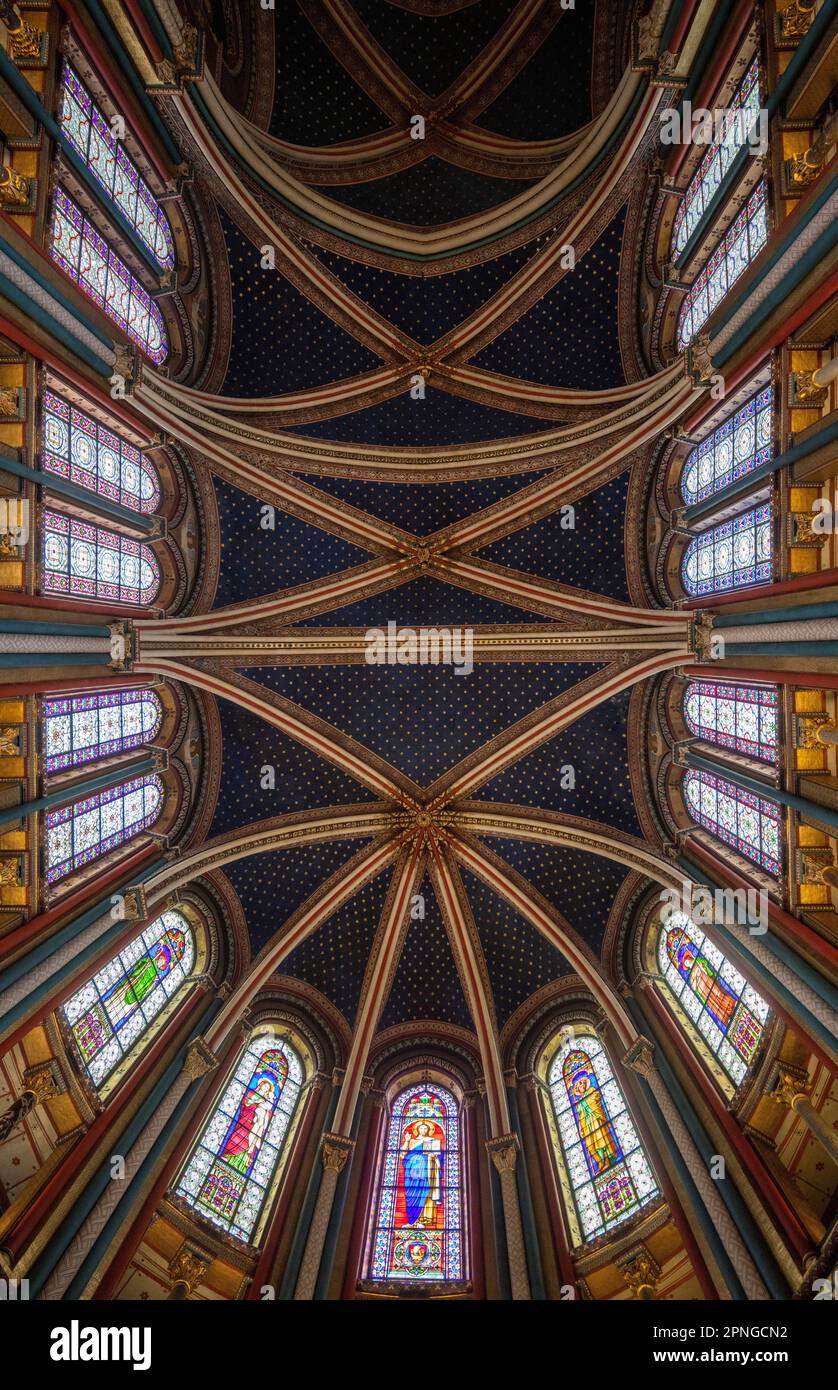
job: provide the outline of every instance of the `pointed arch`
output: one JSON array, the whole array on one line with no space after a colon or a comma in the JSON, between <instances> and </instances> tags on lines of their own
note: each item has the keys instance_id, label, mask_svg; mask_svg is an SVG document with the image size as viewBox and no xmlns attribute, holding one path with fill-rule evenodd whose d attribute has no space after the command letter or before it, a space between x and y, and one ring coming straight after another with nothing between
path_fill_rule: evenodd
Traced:
<instances>
[{"instance_id":1,"label":"pointed arch","mask_svg":"<svg viewBox=\"0 0 838 1390\"><path fill-rule=\"evenodd\" d=\"M772 580L774 547L771 503L765 503L692 537L685 551L681 567L681 577L686 593L694 597L768 582Z\"/></svg>"},{"instance_id":2,"label":"pointed arch","mask_svg":"<svg viewBox=\"0 0 838 1390\"><path fill-rule=\"evenodd\" d=\"M781 813L778 804L702 770L689 769L684 775L682 789L686 810L698 824L770 874L778 876L781 870Z\"/></svg>"},{"instance_id":3,"label":"pointed arch","mask_svg":"<svg viewBox=\"0 0 838 1390\"><path fill-rule=\"evenodd\" d=\"M162 578L159 564L150 546L80 518L46 509L43 516L40 568L43 593L74 597L110 604L151 605L160 590Z\"/></svg>"},{"instance_id":4,"label":"pointed arch","mask_svg":"<svg viewBox=\"0 0 838 1390\"><path fill-rule=\"evenodd\" d=\"M45 874L48 885L56 883L67 875L99 858L154 824L162 813L164 802L164 786L160 778L152 774L132 779L47 813L45 817Z\"/></svg>"},{"instance_id":5,"label":"pointed arch","mask_svg":"<svg viewBox=\"0 0 838 1390\"><path fill-rule=\"evenodd\" d=\"M133 688L44 699L42 707L44 771L49 775L118 754L152 741L159 730L163 719L163 705L153 688Z\"/></svg>"}]
</instances>

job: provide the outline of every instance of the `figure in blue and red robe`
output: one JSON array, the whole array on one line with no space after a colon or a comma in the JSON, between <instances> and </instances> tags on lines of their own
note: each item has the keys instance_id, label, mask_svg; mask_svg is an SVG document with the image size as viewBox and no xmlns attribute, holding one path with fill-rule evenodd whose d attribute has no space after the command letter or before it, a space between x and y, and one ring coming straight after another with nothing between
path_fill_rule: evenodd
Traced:
<instances>
[{"instance_id":1,"label":"figure in blue and red robe","mask_svg":"<svg viewBox=\"0 0 838 1390\"><path fill-rule=\"evenodd\" d=\"M432 1119L420 1119L406 1126L401 1139L399 1166L399 1188L396 1201L395 1228L418 1227L425 1229L442 1229L444 1224L443 1191L444 1134L441 1126Z\"/></svg>"},{"instance_id":2,"label":"figure in blue and red robe","mask_svg":"<svg viewBox=\"0 0 838 1390\"><path fill-rule=\"evenodd\" d=\"M689 938L682 928L674 927L667 933L666 942L667 953L674 966L706 1008L724 1035L728 1031L737 1005L737 997L722 979L707 958L701 954L695 943Z\"/></svg>"}]
</instances>

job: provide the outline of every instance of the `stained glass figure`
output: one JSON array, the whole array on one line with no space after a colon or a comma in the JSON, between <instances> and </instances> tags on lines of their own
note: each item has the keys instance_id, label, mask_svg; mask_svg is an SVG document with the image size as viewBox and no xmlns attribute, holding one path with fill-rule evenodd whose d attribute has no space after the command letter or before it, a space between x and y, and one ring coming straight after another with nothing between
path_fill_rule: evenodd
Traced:
<instances>
[{"instance_id":1,"label":"stained glass figure","mask_svg":"<svg viewBox=\"0 0 838 1390\"><path fill-rule=\"evenodd\" d=\"M95 1086L100 1086L123 1058L134 1049L160 1011L178 994L195 965L195 948L192 930L183 915L176 911L166 911L154 921L62 1006L62 1012L86 1072Z\"/></svg>"},{"instance_id":2,"label":"stained glass figure","mask_svg":"<svg viewBox=\"0 0 838 1390\"><path fill-rule=\"evenodd\" d=\"M736 969L685 913L672 911L659 930L657 949L658 965L665 984L664 997L668 993L678 1000L694 1026L737 1086L744 1079L760 1045L769 1011L768 1005L750 986Z\"/></svg>"},{"instance_id":3,"label":"stained glass figure","mask_svg":"<svg viewBox=\"0 0 838 1390\"><path fill-rule=\"evenodd\" d=\"M166 216L145 182L122 142L114 139L110 126L71 66L65 62L63 70L59 119L64 133L108 197L145 244L162 270L173 269L175 264L174 242Z\"/></svg>"},{"instance_id":4,"label":"stained glass figure","mask_svg":"<svg viewBox=\"0 0 838 1390\"><path fill-rule=\"evenodd\" d=\"M781 869L780 837L781 831L780 809L776 803L738 787L722 778L701 770L689 769L684 775L682 789L687 810L697 823L770 874L777 876Z\"/></svg>"},{"instance_id":5,"label":"stained glass figure","mask_svg":"<svg viewBox=\"0 0 838 1390\"><path fill-rule=\"evenodd\" d=\"M153 774L133 779L45 814L46 848L46 878L49 883L54 883L73 871L93 861L134 837L156 821L163 809L164 791L160 778Z\"/></svg>"},{"instance_id":6,"label":"stained glass figure","mask_svg":"<svg viewBox=\"0 0 838 1390\"><path fill-rule=\"evenodd\" d=\"M434 1281L463 1278L462 1235L463 1217L458 1114L456 1101L450 1092L436 1084L412 1086L399 1094L392 1105L378 1188L378 1204L369 1275L374 1280Z\"/></svg>"},{"instance_id":7,"label":"stained glass figure","mask_svg":"<svg viewBox=\"0 0 838 1390\"><path fill-rule=\"evenodd\" d=\"M159 591L161 576L157 561L150 546L75 517L47 510L43 514L43 525L41 585L43 592L119 604L150 605Z\"/></svg>"},{"instance_id":8,"label":"stained glass figure","mask_svg":"<svg viewBox=\"0 0 838 1390\"><path fill-rule=\"evenodd\" d=\"M125 440L80 411L69 402L49 391L44 391L42 402L42 441L41 466L43 470L61 477L93 493L141 513L153 513L159 506L161 493L156 471L140 452Z\"/></svg>"},{"instance_id":9,"label":"stained glass figure","mask_svg":"<svg viewBox=\"0 0 838 1390\"><path fill-rule=\"evenodd\" d=\"M692 681L684 689L682 709L685 722L692 733L705 741L775 764L778 760L778 696L776 687L742 686L718 682Z\"/></svg>"},{"instance_id":10,"label":"stained glass figure","mask_svg":"<svg viewBox=\"0 0 838 1390\"><path fill-rule=\"evenodd\" d=\"M685 551L681 568L682 581L687 594L696 596L769 582L773 573L773 535L771 505L767 503L726 521L693 537Z\"/></svg>"},{"instance_id":11,"label":"stained glass figure","mask_svg":"<svg viewBox=\"0 0 838 1390\"><path fill-rule=\"evenodd\" d=\"M551 1065L548 1080L567 1172L584 1241L592 1240L628 1219L660 1194L653 1172L631 1119L621 1088L613 1074L605 1049L594 1034L577 1035L563 1043Z\"/></svg>"},{"instance_id":12,"label":"stained glass figure","mask_svg":"<svg viewBox=\"0 0 838 1390\"><path fill-rule=\"evenodd\" d=\"M727 294L734 283L745 270L766 243L768 232L765 182L759 181L744 207L696 278L686 295L679 311L677 330L678 350L683 350L692 340Z\"/></svg>"},{"instance_id":13,"label":"stained glass figure","mask_svg":"<svg viewBox=\"0 0 838 1390\"><path fill-rule=\"evenodd\" d=\"M743 77L719 123L716 137L701 161L687 188L674 219L672 234L673 259L677 260L683 252L690 238L709 207L736 155L752 138L752 132L760 109L759 64L755 58Z\"/></svg>"},{"instance_id":14,"label":"stained glass figure","mask_svg":"<svg viewBox=\"0 0 838 1390\"><path fill-rule=\"evenodd\" d=\"M153 690L139 688L46 699L43 706L45 771L50 774L126 751L151 741L159 730L162 718L162 708L159 698Z\"/></svg>"},{"instance_id":15,"label":"stained glass figure","mask_svg":"<svg viewBox=\"0 0 838 1390\"><path fill-rule=\"evenodd\" d=\"M302 1064L290 1045L262 1035L248 1043L211 1119L193 1149L177 1181L174 1191L202 1216L238 1239L249 1241L264 1208L275 1177L287 1131L299 1097L303 1076Z\"/></svg>"},{"instance_id":16,"label":"stained glass figure","mask_svg":"<svg viewBox=\"0 0 838 1390\"><path fill-rule=\"evenodd\" d=\"M684 463L681 479L681 493L686 504L691 505L708 498L770 460L773 455L773 388L769 385L753 395L741 408L721 424L689 454Z\"/></svg>"},{"instance_id":17,"label":"stained glass figure","mask_svg":"<svg viewBox=\"0 0 838 1390\"><path fill-rule=\"evenodd\" d=\"M51 257L70 278L132 338L153 362L160 365L169 353L169 342L160 310L128 268L63 189L57 187L54 195L51 234Z\"/></svg>"}]
</instances>

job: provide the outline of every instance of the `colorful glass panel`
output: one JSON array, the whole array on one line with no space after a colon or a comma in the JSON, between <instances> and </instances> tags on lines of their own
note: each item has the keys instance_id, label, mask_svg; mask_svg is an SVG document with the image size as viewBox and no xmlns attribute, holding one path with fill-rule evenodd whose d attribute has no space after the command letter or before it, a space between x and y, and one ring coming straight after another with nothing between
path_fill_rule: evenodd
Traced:
<instances>
[{"instance_id":1,"label":"colorful glass panel","mask_svg":"<svg viewBox=\"0 0 838 1390\"><path fill-rule=\"evenodd\" d=\"M686 504L691 505L708 498L770 460L773 455L773 391L770 385L755 394L734 414L726 420L694 449L685 460L681 477L681 493Z\"/></svg>"},{"instance_id":2,"label":"colorful glass panel","mask_svg":"<svg viewBox=\"0 0 838 1390\"><path fill-rule=\"evenodd\" d=\"M552 1063L548 1080L565 1163L584 1241L592 1240L631 1217L660 1194L650 1163L632 1122L622 1091L614 1076L604 1048L595 1035L577 1035L563 1044Z\"/></svg>"},{"instance_id":3,"label":"colorful glass panel","mask_svg":"<svg viewBox=\"0 0 838 1390\"><path fill-rule=\"evenodd\" d=\"M91 492L138 512L153 513L160 504L160 488L155 469L137 449L65 400L49 391L44 391L42 403L42 441L41 466L43 470L61 477Z\"/></svg>"},{"instance_id":4,"label":"colorful glass panel","mask_svg":"<svg viewBox=\"0 0 838 1390\"><path fill-rule=\"evenodd\" d=\"M417 1283L425 1281L454 1280L463 1278L462 1235L462 1185L457 1104L451 1093L436 1083L408 1088L393 1101L378 1188L378 1207L369 1275L374 1280L401 1280Z\"/></svg>"},{"instance_id":5,"label":"colorful glass panel","mask_svg":"<svg viewBox=\"0 0 838 1390\"><path fill-rule=\"evenodd\" d=\"M137 343L153 362L161 365L169 351L168 337L160 310L131 272L61 187L55 189L51 235L51 257L66 274Z\"/></svg>"},{"instance_id":6,"label":"colorful glass panel","mask_svg":"<svg viewBox=\"0 0 838 1390\"><path fill-rule=\"evenodd\" d=\"M760 110L759 66L756 58L749 67L718 124L716 137L701 161L687 188L674 219L672 237L673 256L677 261L710 205L737 153L748 144Z\"/></svg>"},{"instance_id":7,"label":"colorful glass panel","mask_svg":"<svg viewBox=\"0 0 838 1390\"><path fill-rule=\"evenodd\" d=\"M45 511L43 515L43 538L41 584L43 592L106 602L147 606L152 603L160 587L161 578L158 564L150 546L83 520L61 513Z\"/></svg>"},{"instance_id":8,"label":"colorful glass panel","mask_svg":"<svg viewBox=\"0 0 838 1390\"><path fill-rule=\"evenodd\" d=\"M54 883L73 871L97 859L119 845L129 840L154 823L162 812L164 793L163 784L156 775L148 775L128 781L45 814L46 848L46 876L48 883Z\"/></svg>"},{"instance_id":9,"label":"colorful glass panel","mask_svg":"<svg viewBox=\"0 0 838 1390\"><path fill-rule=\"evenodd\" d=\"M195 961L194 938L186 919L177 911L166 911L154 921L62 1006L62 1012L87 1075L95 1086L100 1086L123 1058L134 1048L158 1014L180 990L191 972Z\"/></svg>"},{"instance_id":10,"label":"colorful glass panel","mask_svg":"<svg viewBox=\"0 0 838 1390\"><path fill-rule=\"evenodd\" d=\"M704 771L689 769L683 778L683 793L687 810L700 825L772 875L779 875L781 868L780 836L781 832L780 808L777 804Z\"/></svg>"},{"instance_id":11,"label":"colorful glass panel","mask_svg":"<svg viewBox=\"0 0 838 1390\"><path fill-rule=\"evenodd\" d=\"M124 752L152 740L159 729L162 717L162 708L158 696L150 689L128 689L44 700L43 708L44 728L44 770L49 774Z\"/></svg>"},{"instance_id":12,"label":"colorful glass panel","mask_svg":"<svg viewBox=\"0 0 838 1390\"><path fill-rule=\"evenodd\" d=\"M773 573L773 535L771 505L767 503L698 534L690 541L685 551L681 568L682 581L687 594L696 596L769 582Z\"/></svg>"},{"instance_id":13,"label":"colorful glass panel","mask_svg":"<svg viewBox=\"0 0 838 1390\"><path fill-rule=\"evenodd\" d=\"M741 275L766 243L768 232L765 182L760 180L747 202L689 289L679 311L677 337L679 350L683 350L692 340Z\"/></svg>"},{"instance_id":14,"label":"colorful glass panel","mask_svg":"<svg viewBox=\"0 0 838 1390\"><path fill-rule=\"evenodd\" d=\"M59 119L64 133L104 191L139 236L163 271L175 266L174 244L167 218L120 141L115 140L106 119L70 65L66 61L63 70Z\"/></svg>"},{"instance_id":15,"label":"colorful glass panel","mask_svg":"<svg viewBox=\"0 0 838 1390\"><path fill-rule=\"evenodd\" d=\"M744 1079L760 1045L769 1011L768 1005L747 983L744 978L690 918L682 912L672 911L659 930L657 953L659 968L667 991L679 1002L694 1026L737 1086Z\"/></svg>"},{"instance_id":16,"label":"colorful glass panel","mask_svg":"<svg viewBox=\"0 0 838 1390\"><path fill-rule=\"evenodd\" d=\"M693 681L685 687L682 707L685 722L692 733L703 740L776 764L778 760L778 697L776 688L739 686L718 682Z\"/></svg>"},{"instance_id":17,"label":"colorful glass panel","mask_svg":"<svg viewBox=\"0 0 838 1390\"><path fill-rule=\"evenodd\" d=\"M202 1216L238 1239L249 1241L265 1205L278 1165L285 1137L298 1100L303 1079L302 1065L290 1045L261 1036L252 1040L243 1053L215 1111L191 1153L177 1181L174 1191Z\"/></svg>"}]
</instances>

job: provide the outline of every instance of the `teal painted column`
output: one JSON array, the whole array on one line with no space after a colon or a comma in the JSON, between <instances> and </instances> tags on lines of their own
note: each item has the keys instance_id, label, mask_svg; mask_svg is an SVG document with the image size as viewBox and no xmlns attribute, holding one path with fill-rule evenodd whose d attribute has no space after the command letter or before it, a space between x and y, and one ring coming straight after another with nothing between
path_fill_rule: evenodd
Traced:
<instances>
[{"instance_id":1,"label":"teal painted column","mask_svg":"<svg viewBox=\"0 0 838 1390\"><path fill-rule=\"evenodd\" d=\"M51 492L78 502L89 510L108 518L130 526L147 534L155 528L157 519L145 513L135 512L130 509L99 495L55 474L30 467L16 458L9 458L0 451L0 470L46 488Z\"/></svg>"},{"instance_id":2,"label":"teal painted column","mask_svg":"<svg viewBox=\"0 0 838 1390\"><path fill-rule=\"evenodd\" d=\"M775 609L732 614L726 613L714 616L713 630L743 626L759 626L769 624L794 623L800 621L834 618L838 617L838 601L826 601L818 603ZM742 597L747 599L747 591L743 589ZM838 438L838 424L835 428ZM772 643L772 650L777 645Z\"/></svg>"},{"instance_id":3,"label":"teal painted column","mask_svg":"<svg viewBox=\"0 0 838 1390\"><path fill-rule=\"evenodd\" d=\"M12 823L36 812L53 808L132 778L154 772L157 761L155 755L149 755L77 783L52 791L37 799L0 810L0 825Z\"/></svg>"},{"instance_id":4,"label":"teal painted column","mask_svg":"<svg viewBox=\"0 0 838 1390\"><path fill-rule=\"evenodd\" d=\"M277 1296L277 1301L293 1301L297 1283L323 1175L321 1156L322 1135L330 1133L340 1093L340 1087L333 1085L320 1136L315 1149L311 1170L287 1262Z\"/></svg>"},{"instance_id":5,"label":"teal painted column","mask_svg":"<svg viewBox=\"0 0 838 1390\"><path fill-rule=\"evenodd\" d=\"M500 1176L483 1142L483 1160L488 1163L490 1191L492 1226L495 1240L495 1260L498 1277L500 1299L504 1301L512 1301L512 1293L503 1199ZM484 1135L490 1135L491 1129L487 1098L484 1095L483 1102Z\"/></svg>"},{"instance_id":6,"label":"teal painted column","mask_svg":"<svg viewBox=\"0 0 838 1390\"><path fill-rule=\"evenodd\" d=\"M508 1085L506 1091L512 1129L518 1139L519 1151L516 1167L516 1181L532 1300L546 1301L543 1269L538 1241L529 1177L526 1162L517 1092L517 1087Z\"/></svg>"},{"instance_id":7,"label":"teal painted column","mask_svg":"<svg viewBox=\"0 0 838 1390\"><path fill-rule=\"evenodd\" d=\"M695 753L688 746L683 753L683 766L694 770L703 771L723 779L741 789L778 803L809 819L814 819L838 832L838 813L791 793L781 788L719 763L708 757Z\"/></svg>"},{"instance_id":8,"label":"teal painted column","mask_svg":"<svg viewBox=\"0 0 838 1390\"><path fill-rule=\"evenodd\" d=\"M324 1241L314 1294L314 1301L326 1301L333 1271L337 1248L345 1210L349 1184L354 1163L355 1152L353 1148L339 1175ZM361 1107L356 1105L349 1138L356 1142L361 1118Z\"/></svg>"}]
</instances>

